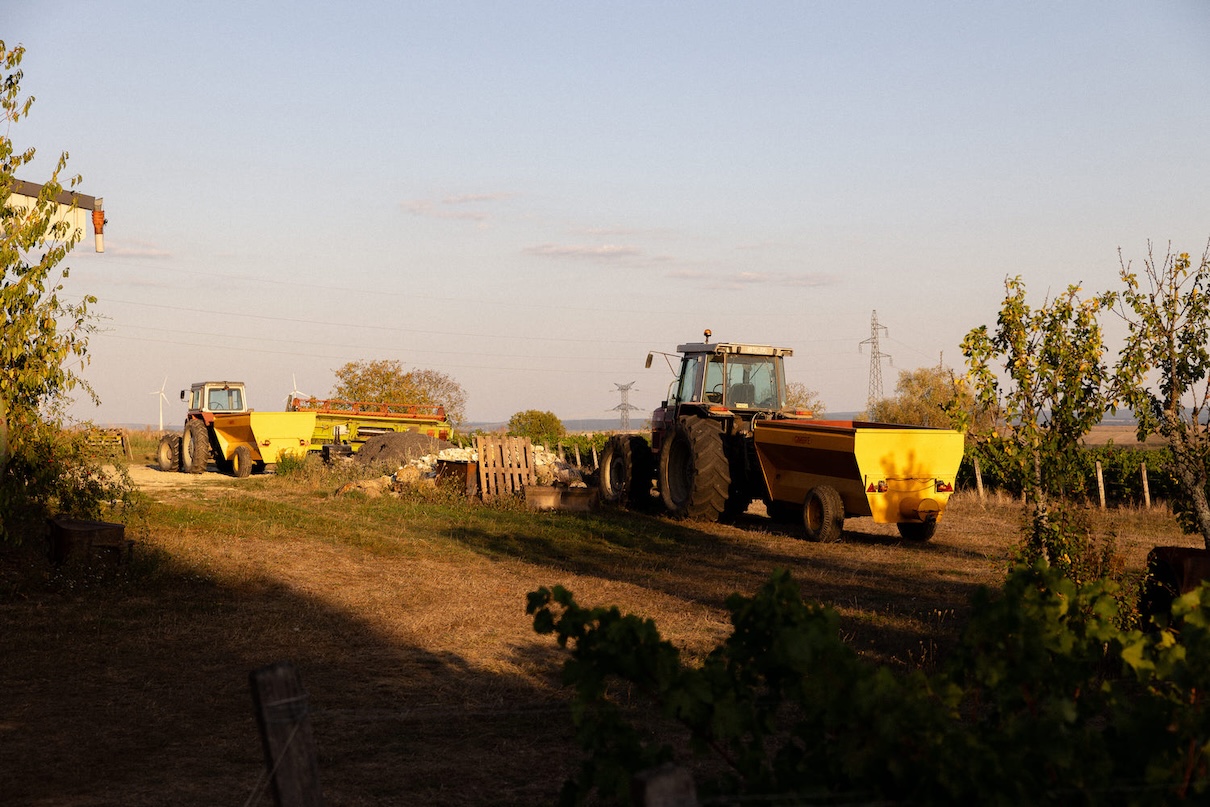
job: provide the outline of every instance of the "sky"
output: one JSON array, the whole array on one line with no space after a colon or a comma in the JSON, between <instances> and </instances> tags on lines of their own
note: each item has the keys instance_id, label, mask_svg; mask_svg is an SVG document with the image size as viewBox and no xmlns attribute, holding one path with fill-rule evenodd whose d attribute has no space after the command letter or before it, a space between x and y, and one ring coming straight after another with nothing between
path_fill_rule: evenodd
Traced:
<instances>
[{"instance_id":1,"label":"sky","mask_svg":"<svg viewBox=\"0 0 1210 807\"><path fill-rule=\"evenodd\" d=\"M0 40L25 46L23 91L36 97L30 116L7 130L17 147L37 147L38 158L19 178L43 182L64 150L84 193L105 198L106 253L91 251L91 233L70 256L66 293L98 297L86 377L102 403L81 401L70 412L101 424L158 424L163 386L165 426L184 420L178 391L200 380L243 380L256 409L278 409L292 390L325 398L346 362L384 359L448 374L465 388L468 420L489 423L532 408L568 419L617 417L624 383L639 423L666 397L671 372L659 359L645 370L645 355L702 338L792 347L786 375L816 391L831 412L861 410L869 393L871 323L877 313L884 391L892 393L899 371L940 364L962 371L959 343L973 327L995 323L1007 276L1021 275L1036 302L1074 282L1094 291L1116 287L1120 256L1141 264L1149 245L1202 254L1210 229L1210 2L487 2L32 2L0 0Z\"/></svg>"}]
</instances>

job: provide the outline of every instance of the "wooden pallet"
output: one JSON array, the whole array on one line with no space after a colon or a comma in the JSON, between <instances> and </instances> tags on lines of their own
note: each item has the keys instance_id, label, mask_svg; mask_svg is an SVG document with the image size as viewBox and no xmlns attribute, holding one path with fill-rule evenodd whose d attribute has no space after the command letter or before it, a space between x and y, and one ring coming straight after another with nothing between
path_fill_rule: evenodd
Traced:
<instances>
[{"instance_id":1,"label":"wooden pallet","mask_svg":"<svg viewBox=\"0 0 1210 807\"><path fill-rule=\"evenodd\" d=\"M90 449L94 452L101 455L111 455L115 454L124 455L129 461L133 458L128 436L124 429L116 428L92 428L87 431L85 438Z\"/></svg>"},{"instance_id":2,"label":"wooden pallet","mask_svg":"<svg viewBox=\"0 0 1210 807\"><path fill-rule=\"evenodd\" d=\"M521 496L526 485L534 485L536 481L532 443L529 438L499 437L479 435L474 439L478 454L480 489L484 500L507 494Z\"/></svg>"}]
</instances>

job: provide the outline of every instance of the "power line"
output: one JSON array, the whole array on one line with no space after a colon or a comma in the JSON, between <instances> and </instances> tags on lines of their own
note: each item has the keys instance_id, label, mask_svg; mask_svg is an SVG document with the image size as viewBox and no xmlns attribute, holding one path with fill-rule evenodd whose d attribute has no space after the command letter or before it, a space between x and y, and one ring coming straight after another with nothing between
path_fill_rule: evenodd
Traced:
<instances>
[{"instance_id":1,"label":"power line","mask_svg":"<svg viewBox=\"0 0 1210 807\"><path fill-rule=\"evenodd\" d=\"M621 394L621 403L609 411L620 411L620 429L623 431L630 431L630 412L638 410L640 408L629 403L629 394L636 382L632 381L627 384L619 384L614 382L615 386Z\"/></svg>"}]
</instances>

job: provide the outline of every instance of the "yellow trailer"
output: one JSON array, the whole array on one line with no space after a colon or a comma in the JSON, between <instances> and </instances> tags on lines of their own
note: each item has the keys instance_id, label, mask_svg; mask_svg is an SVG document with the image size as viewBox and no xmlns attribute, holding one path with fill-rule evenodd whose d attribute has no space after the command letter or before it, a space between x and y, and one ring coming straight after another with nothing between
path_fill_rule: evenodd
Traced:
<instances>
[{"instance_id":1,"label":"yellow trailer","mask_svg":"<svg viewBox=\"0 0 1210 807\"><path fill-rule=\"evenodd\" d=\"M839 540L845 517L872 517L876 523L895 523L903 537L924 541L932 536L952 493L964 448L963 434L953 430L856 421L835 421L758 419L752 423L755 451L772 506L803 508L803 519L809 539L826 541Z\"/></svg>"},{"instance_id":2,"label":"yellow trailer","mask_svg":"<svg viewBox=\"0 0 1210 807\"><path fill-rule=\"evenodd\" d=\"M276 464L284 455L306 456L315 430L316 413L312 412L251 412L214 415L211 424L214 459L221 464L225 461L231 464L231 471L238 477L247 477L256 463L268 465Z\"/></svg>"}]
</instances>

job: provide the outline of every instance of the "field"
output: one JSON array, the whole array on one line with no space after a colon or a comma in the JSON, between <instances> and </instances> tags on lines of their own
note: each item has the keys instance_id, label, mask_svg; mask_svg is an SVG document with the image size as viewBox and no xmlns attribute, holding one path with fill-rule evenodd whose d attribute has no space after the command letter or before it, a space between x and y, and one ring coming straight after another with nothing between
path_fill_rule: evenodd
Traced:
<instances>
[{"instance_id":1,"label":"field","mask_svg":"<svg viewBox=\"0 0 1210 807\"><path fill-rule=\"evenodd\" d=\"M663 633L692 657L700 656L728 632L722 603L730 592L752 592L774 568L790 568L806 596L838 608L846 641L872 660L902 667L929 667L941 659L961 628L973 589L1001 582L1019 531L1020 502L958 494L933 542L904 544L893 529L852 519L841 544L810 544L754 511L732 526L676 523L660 517L604 510L589 514L533 513L515 505L484 505L439 492L392 497L336 496L337 480L323 474L238 480L212 473L199 477L152 471L144 451L131 468L144 493L127 531L137 542L133 563L119 575L22 567L7 556L0 581L0 689L0 792L6 805L200 805L272 802L258 790L264 764L247 684L249 671L282 658L298 664L308 693L327 805L456 805L549 803L579 762L558 670L563 656L554 642L534 634L524 611L526 593L542 585L564 584L585 604L610 604L656 619ZM1099 533L1114 534L1126 567L1138 571L1153 544L1200 545L1180 532L1167 509L1092 511Z\"/></svg>"}]
</instances>

